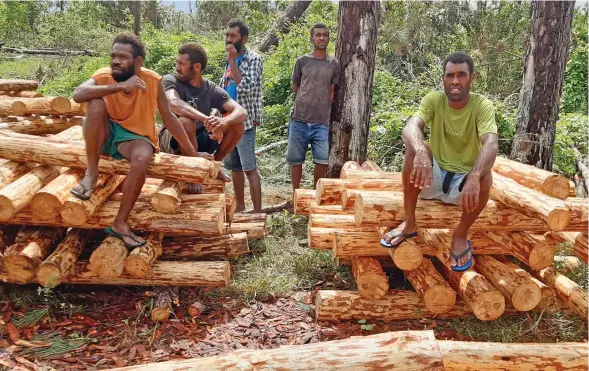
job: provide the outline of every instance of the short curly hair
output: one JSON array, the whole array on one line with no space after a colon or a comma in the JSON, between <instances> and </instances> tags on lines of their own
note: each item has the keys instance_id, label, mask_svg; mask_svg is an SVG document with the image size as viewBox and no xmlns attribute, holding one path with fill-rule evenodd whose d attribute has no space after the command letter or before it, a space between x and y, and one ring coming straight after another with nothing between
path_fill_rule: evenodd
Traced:
<instances>
[{"instance_id":1,"label":"short curly hair","mask_svg":"<svg viewBox=\"0 0 589 371\"><path fill-rule=\"evenodd\" d=\"M204 48L199 44L195 42L187 42L182 45L178 50L178 54L184 54L188 55L191 64L200 63L201 65L201 69L203 70L206 68L208 59L207 54Z\"/></svg>"},{"instance_id":2,"label":"short curly hair","mask_svg":"<svg viewBox=\"0 0 589 371\"><path fill-rule=\"evenodd\" d=\"M112 45L119 43L131 45L133 53L134 58L141 56L141 57L145 58L146 53L145 48L138 36L130 32L123 32L116 35Z\"/></svg>"}]
</instances>

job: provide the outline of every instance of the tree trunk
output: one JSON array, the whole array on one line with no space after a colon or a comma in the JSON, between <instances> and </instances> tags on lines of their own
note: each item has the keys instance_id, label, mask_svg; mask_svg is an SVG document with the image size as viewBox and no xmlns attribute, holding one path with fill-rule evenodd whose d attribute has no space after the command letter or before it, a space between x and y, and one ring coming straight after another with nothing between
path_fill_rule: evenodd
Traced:
<instances>
[{"instance_id":1,"label":"tree trunk","mask_svg":"<svg viewBox=\"0 0 589 371\"><path fill-rule=\"evenodd\" d=\"M245 254L249 252L247 233L238 233L230 235L222 235L214 237L170 237L163 240L163 252L161 258L165 260L194 259L205 257L224 257L233 258Z\"/></svg>"},{"instance_id":2,"label":"tree trunk","mask_svg":"<svg viewBox=\"0 0 589 371\"><path fill-rule=\"evenodd\" d=\"M380 12L380 3L371 1L341 1L339 5L338 33L335 58L341 63L341 79L335 95L332 111L329 137L330 147L328 173L328 177L335 178L339 177L342 165L350 159L363 163L367 156L367 144L371 102L372 98L372 87L376 56L377 34Z\"/></svg>"},{"instance_id":3,"label":"tree trunk","mask_svg":"<svg viewBox=\"0 0 589 371\"><path fill-rule=\"evenodd\" d=\"M533 1L532 6L532 22L530 42L526 57L524 68L524 80L520 95L517 118L517 131L514 138L510 157L521 162L539 167L548 170L552 170L553 154L553 148L563 80L568 58L574 6L575 1Z\"/></svg>"},{"instance_id":4,"label":"tree trunk","mask_svg":"<svg viewBox=\"0 0 589 371\"><path fill-rule=\"evenodd\" d=\"M91 234L91 230L75 229L69 232L64 239L58 246L53 253L42 262L37 269L36 274L37 281L45 287L54 287L58 285L62 282L64 277L71 273L75 264Z\"/></svg>"},{"instance_id":5,"label":"tree trunk","mask_svg":"<svg viewBox=\"0 0 589 371\"><path fill-rule=\"evenodd\" d=\"M8 138L0 136L0 157L19 162L34 162L49 165L71 167L85 170L87 166L87 160L84 145L72 142L71 144L53 143L47 139L31 136L30 139ZM147 171L147 176L173 180L184 180L188 182L201 183L209 176L211 162L203 158L195 157L178 156L164 153L158 153L153 156ZM130 170L130 163L125 160L115 160L104 155L100 159L98 169L101 172L127 175Z\"/></svg>"},{"instance_id":6,"label":"tree trunk","mask_svg":"<svg viewBox=\"0 0 589 371\"><path fill-rule=\"evenodd\" d=\"M259 239L263 238L267 233L267 226L265 221L256 221L252 222L239 222L225 223L224 234L234 234L246 232L249 239Z\"/></svg>"},{"instance_id":7,"label":"tree trunk","mask_svg":"<svg viewBox=\"0 0 589 371\"><path fill-rule=\"evenodd\" d=\"M24 116L33 114L40 115L59 115L82 116L85 114L85 105L77 103L67 98L61 97L49 97L27 98L16 97L11 99L12 101L12 112L17 116Z\"/></svg>"},{"instance_id":8,"label":"tree trunk","mask_svg":"<svg viewBox=\"0 0 589 371\"><path fill-rule=\"evenodd\" d=\"M316 200L317 205L340 205L342 202L342 195L345 190L385 191L391 191L402 192L402 187L401 180L391 179L337 179L323 178L318 180L316 187Z\"/></svg>"},{"instance_id":9,"label":"tree trunk","mask_svg":"<svg viewBox=\"0 0 589 371\"><path fill-rule=\"evenodd\" d=\"M314 227L309 223L307 233L307 244L309 248L318 249L330 250L334 252L334 254L342 254L336 245L334 248L334 237L336 232L342 234L358 232L358 236L374 242L378 236L374 228L360 228L356 227L352 229L342 229L334 228ZM378 248L381 245L358 249L355 256L366 256L385 257L390 259L388 252L383 249L385 248ZM345 258L347 259L350 257L355 255L349 255ZM367 254L374 251L374 255Z\"/></svg>"},{"instance_id":10,"label":"tree trunk","mask_svg":"<svg viewBox=\"0 0 589 371\"><path fill-rule=\"evenodd\" d=\"M377 300L382 298L389 290L389 283L387 275L383 271L379 261L377 259L369 257L352 257L352 272L358 288L358 292L362 298L370 300Z\"/></svg>"},{"instance_id":11,"label":"tree trunk","mask_svg":"<svg viewBox=\"0 0 589 371\"><path fill-rule=\"evenodd\" d=\"M573 253L586 264L588 263L588 234L579 232L554 232L550 235L558 240L558 241L571 243L573 246Z\"/></svg>"},{"instance_id":12,"label":"tree trunk","mask_svg":"<svg viewBox=\"0 0 589 371\"><path fill-rule=\"evenodd\" d=\"M214 287L225 287L229 284L230 274L230 262L190 261L156 261L153 265L149 274L147 277L137 278L124 273L117 277L100 277L93 271L89 269L89 263L85 262L77 262L74 273L64 278L63 283L79 284L104 285L145 286L191 286Z\"/></svg>"},{"instance_id":13,"label":"tree trunk","mask_svg":"<svg viewBox=\"0 0 589 371\"><path fill-rule=\"evenodd\" d=\"M45 96L41 93L34 91L0 91L0 96L5 97L14 97L33 98L41 97Z\"/></svg>"},{"instance_id":14,"label":"tree trunk","mask_svg":"<svg viewBox=\"0 0 589 371\"><path fill-rule=\"evenodd\" d=\"M180 197L182 190L184 186L184 182L180 181L173 181L165 180L159 187L155 194L151 195L151 203L155 211L162 213L172 213L176 211L180 205L181 201Z\"/></svg>"},{"instance_id":15,"label":"tree trunk","mask_svg":"<svg viewBox=\"0 0 589 371\"><path fill-rule=\"evenodd\" d=\"M309 215L309 208L311 204L315 204L315 191L306 189L296 189L294 193L294 211L295 215Z\"/></svg>"},{"instance_id":16,"label":"tree trunk","mask_svg":"<svg viewBox=\"0 0 589 371\"><path fill-rule=\"evenodd\" d=\"M279 45L278 34L287 34L290 30L290 26L295 23L304 13L311 3L311 0L294 0L290 4L279 17L268 31L263 39L260 43L258 50L262 53L269 51L271 47Z\"/></svg>"},{"instance_id":17,"label":"tree trunk","mask_svg":"<svg viewBox=\"0 0 589 371\"><path fill-rule=\"evenodd\" d=\"M0 123L0 129L5 129L24 134L34 135L57 134L73 126L81 124L83 119L78 117L66 118L52 118L34 119L31 116L30 119L26 120L11 122L6 122Z\"/></svg>"},{"instance_id":18,"label":"tree trunk","mask_svg":"<svg viewBox=\"0 0 589 371\"><path fill-rule=\"evenodd\" d=\"M4 264L7 278L12 282L22 284L30 282L35 276L35 272L37 268L41 263L50 253L52 249L63 236L66 231L62 228L34 228L24 241L16 243L8 247L4 253Z\"/></svg>"},{"instance_id":19,"label":"tree trunk","mask_svg":"<svg viewBox=\"0 0 589 371\"><path fill-rule=\"evenodd\" d=\"M417 293L423 300L428 310L433 313L445 313L451 310L456 303L456 294L450 286L435 268L430 259L423 259L421 264L417 269L404 272L407 279L412 285Z\"/></svg>"},{"instance_id":20,"label":"tree trunk","mask_svg":"<svg viewBox=\"0 0 589 371\"><path fill-rule=\"evenodd\" d=\"M559 297L563 299L574 312L581 316L586 322L588 318L588 298L587 291L571 280L567 277L554 270L554 268L550 267L538 272L533 272L534 275L548 285L556 290Z\"/></svg>"},{"instance_id":21,"label":"tree trunk","mask_svg":"<svg viewBox=\"0 0 589 371\"><path fill-rule=\"evenodd\" d=\"M439 340L438 344L442 355L445 371L476 371L487 370L520 371L525 370L546 371L565 370L586 371L589 365L587 354L587 343L556 343L552 344L544 343L540 344L528 343L507 343L469 342Z\"/></svg>"},{"instance_id":22,"label":"tree trunk","mask_svg":"<svg viewBox=\"0 0 589 371\"><path fill-rule=\"evenodd\" d=\"M170 315L172 312L172 306L179 304L179 292L178 287L167 287L156 287L153 293L155 297L154 309L151 312L150 316L153 321L158 322L164 322L168 320Z\"/></svg>"},{"instance_id":23,"label":"tree trunk","mask_svg":"<svg viewBox=\"0 0 589 371\"><path fill-rule=\"evenodd\" d=\"M162 254L162 245L163 233L153 232L146 239L147 243L143 246L134 249L125 260L124 265L125 272L134 277L144 277L148 276L152 265Z\"/></svg>"},{"instance_id":24,"label":"tree trunk","mask_svg":"<svg viewBox=\"0 0 589 371\"><path fill-rule=\"evenodd\" d=\"M67 199L60 205L59 211L59 215L63 218L64 222L73 225L81 225L85 224L98 208L104 203L120 184L125 180L126 176L122 175L104 174L99 174L93 194L88 200L83 200L73 195L69 194Z\"/></svg>"},{"instance_id":25,"label":"tree trunk","mask_svg":"<svg viewBox=\"0 0 589 371\"><path fill-rule=\"evenodd\" d=\"M498 247L504 249L519 260L530 267L535 270L540 270L550 266L554 260L555 248L557 244L555 239L548 235L532 234L523 232L521 233L513 233L507 232L503 233L491 231L483 234L488 238Z\"/></svg>"},{"instance_id":26,"label":"tree trunk","mask_svg":"<svg viewBox=\"0 0 589 371\"><path fill-rule=\"evenodd\" d=\"M330 228L335 228L345 230L350 230L357 229L356 223L353 215L338 215L320 214L316 214L309 217L309 225L313 227ZM368 230L376 230L373 228L369 227Z\"/></svg>"},{"instance_id":27,"label":"tree trunk","mask_svg":"<svg viewBox=\"0 0 589 371\"><path fill-rule=\"evenodd\" d=\"M123 241L113 236L107 236L99 246L90 256L88 268L96 273L97 276L103 278L112 278L120 276L123 272L125 260L129 253L129 252Z\"/></svg>"},{"instance_id":28,"label":"tree trunk","mask_svg":"<svg viewBox=\"0 0 589 371\"><path fill-rule=\"evenodd\" d=\"M568 178L555 173L501 157L497 157L493 167L493 171L504 176L512 179L523 186L540 192L552 197L563 200L568 196L569 190Z\"/></svg>"},{"instance_id":29,"label":"tree trunk","mask_svg":"<svg viewBox=\"0 0 589 371\"><path fill-rule=\"evenodd\" d=\"M133 31L135 35L139 36L141 31L141 1L135 1L131 3L132 12L134 21L133 27Z\"/></svg>"},{"instance_id":30,"label":"tree trunk","mask_svg":"<svg viewBox=\"0 0 589 371\"><path fill-rule=\"evenodd\" d=\"M534 309L540 301L541 297L541 289L532 280L530 276L521 269L519 273L497 260L491 256L477 256L476 261L475 269L486 277L512 304L517 309L521 311L528 311Z\"/></svg>"},{"instance_id":31,"label":"tree trunk","mask_svg":"<svg viewBox=\"0 0 589 371\"><path fill-rule=\"evenodd\" d=\"M159 29L160 27L160 22L158 22L158 4L157 0L148 0L150 1L146 1L147 5L145 12L145 16L148 21L155 27L153 28Z\"/></svg>"},{"instance_id":32,"label":"tree trunk","mask_svg":"<svg viewBox=\"0 0 589 371\"><path fill-rule=\"evenodd\" d=\"M557 231L564 230L569 224L571 213L567 205L564 201L558 200L531 189L525 187L510 179L498 174L493 174L493 183L490 192L490 197L495 200L500 202L507 206L517 209L526 215L540 219L546 222L550 231Z\"/></svg>"},{"instance_id":33,"label":"tree trunk","mask_svg":"<svg viewBox=\"0 0 589 371\"><path fill-rule=\"evenodd\" d=\"M535 309L538 310L544 310L553 307L555 303L555 291L546 285L536 278L530 275L529 273L505 256L498 256L497 259L509 268L514 270L517 273L525 277L529 277L540 290L541 294L541 297L539 302Z\"/></svg>"},{"instance_id":34,"label":"tree trunk","mask_svg":"<svg viewBox=\"0 0 589 371\"><path fill-rule=\"evenodd\" d=\"M39 87L37 81L33 80L9 79L0 79L0 91L14 91L12 92L31 90L35 90Z\"/></svg>"},{"instance_id":35,"label":"tree trunk","mask_svg":"<svg viewBox=\"0 0 589 371\"><path fill-rule=\"evenodd\" d=\"M74 169L68 169L51 181L41 189L35 193L30 202L30 210L35 217L40 219L51 218L57 218L60 214L60 208L71 195L70 190L84 177L84 173L82 170Z\"/></svg>"},{"instance_id":36,"label":"tree trunk","mask_svg":"<svg viewBox=\"0 0 589 371\"><path fill-rule=\"evenodd\" d=\"M317 370L319 365L322 371L380 370L405 371L444 371L442 358L433 331L399 331L367 336L354 336L348 339L302 345L285 346L273 349L255 350L246 349L218 356L148 364L117 369L111 371L148 371L181 370L185 371L236 370Z\"/></svg>"}]
</instances>

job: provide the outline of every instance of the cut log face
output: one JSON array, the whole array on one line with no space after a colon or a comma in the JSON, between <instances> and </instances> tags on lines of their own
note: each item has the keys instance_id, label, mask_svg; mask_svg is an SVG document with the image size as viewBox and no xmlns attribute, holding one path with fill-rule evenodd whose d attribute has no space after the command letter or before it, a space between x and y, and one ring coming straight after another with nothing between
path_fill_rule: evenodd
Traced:
<instances>
[{"instance_id":1,"label":"cut log face","mask_svg":"<svg viewBox=\"0 0 589 371\"><path fill-rule=\"evenodd\" d=\"M129 253L123 241L113 236L107 236L105 240L100 245L91 255L89 261L90 263L88 267L91 270L99 277L104 278L114 278L120 276L123 272L125 260Z\"/></svg>"},{"instance_id":2,"label":"cut log face","mask_svg":"<svg viewBox=\"0 0 589 371\"><path fill-rule=\"evenodd\" d=\"M435 268L430 259L423 259L422 263L417 269L404 272L407 279L409 280L419 296L423 298L425 305L430 312L435 313L445 313L450 311L456 303L456 294L450 286Z\"/></svg>"},{"instance_id":3,"label":"cut log face","mask_svg":"<svg viewBox=\"0 0 589 371\"><path fill-rule=\"evenodd\" d=\"M521 261L535 270L540 270L552 265L554 258L555 248L557 244L553 238L547 235L544 236L536 234L522 233L506 233L488 232L484 234L499 246L504 248Z\"/></svg>"},{"instance_id":4,"label":"cut log face","mask_svg":"<svg viewBox=\"0 0 589 371\"><path fill-rule=\"evenodd\" d=\"M586 233L589 228L589 203L588 199L580 198L567 198L566 202L571 212L571 220L570 225L566 230L573 231L577 231L581 232Z\"/></svg>"},{"instance_id":5,"label":"cut log face","mask_svg":"<svg viewBox=\"0 0 589 371\"><path fill-rule=\"evenodd\" d=\"M365 299L373 300L377 300L383 297L389 290L389 283L387 275L384 272L378 260L370 257L352 257L352 272L355 279L360 296Z\"/></svg>"},{"instance_id":6,"label":"cut log face","mask_svg":"<svg viewBox=\"0 0 589 371\"><path fill-rule=\"evenodd\" d=\"M155 194L151 195L151 202L153 207L155 211L163 213L172 213L177 210L181 203L180 195L184 186L184 182L180 181L173 181L165 180L159 187Z\"/></svg>"},{"instance_id":7,"label":"cut log face","mask_svg":"<svg viewBox=\"0 0 589 371\"><path fill-rule=\"evenodd\" d=\"M15 115L22 116L34 114L43 115L52 115L67 114L72 111L72 102L68 98L60 97L19 98L12 98L12 110ZM75 115L83 114L83 112L74 112Z\"/></svg>"},{"instance_id":8,"label":"cut log face","mask_svg":"<svg viewBox=\"0 0 589 371\"><path fill-rule=\"evenodd\" d=\"M232 258L249 252L247 233L243 232L230 235L224 235L213 237L175 237L163 239L163 253L161 258L170 260L177 259L192 259L204 257L227 257Z\"/></svg>"},{"instance_id":9,"label":"cut log face","mask_svg":"<svg viewBox=\"0 0 589 371\"><path fill-rule=\"evenodd\" d=\"M526 271L522 268L514 263L506 257L498 257L497 260L498 260L516 273L522 276L527 279L531 279L534 284L539 288L541 293L541 297L539 302L535 309L538 310L544 310L553 307L555 303L555 291L543 283L539 280L532 276Z\"/></svg>"},{"instance_id":10,"label":"cut log face","mask_svg":"<svg viewBox=\"0 0 589 371\"><path fill-rule=\"evenodd\" d=\"M62 228L30 228L26 238L8 247L4 253L4 265L6 272L7 279L12 282L22 284L31 282L35 276L35 272L37 268L46 257L50 254L51 250L63 236L66 231Z\"/></svg>"},{"instance_id":11,"label":"cut log face","mask_svg":"<svg viewBox=\"0 0 589 371\"><path fill-rule=\"evenodd\" d=\"M71 195L70 191L84 176L84 171L74 169L70 169L58 176L37 192L33 197L30 204L31 211L36 218L44 219L47 218L57 218L60 214L60 209L63 204Z\"/></svg>"},{"instance_id":12,"label":"cut log face","mask_svg":"<svg viewBox=\"0 0 589 371\"><path fill-rule=\"evenodd\" d=\"M152 232L148 237L145 245L134 249L125 260L124 265L125 272L134 277L146 277L149 273L152 265L162 254L162 245L163 233Z\"/></svg>"},{"instance_id":13,"label":"cut log face","mask_svg":"<svg viewBox=\"0 0 589 371\"><path fill-rule=\"evenodd\" d=\"M563 200L567 198L569 193L569 183L566 177L538 168L501 157L497 157L493 169L495 172L512 179L527 188L533 189L555 198Z\"/></svg>"},{"instance_id":14,"label":"cut log face","mask_svg":"<svg viewBox=\"0 0 589 371\"><path fill-rule=\"evenodd\" d=\"M497 288L513 305L517 309L521 311L528 311L534 309L540 301L541 297L541 292L539 287L534 283L529 275L526 276L523 271L517 272L506 265L498 261L491 256L477 256L476 270L487 278L495 288Z\"/></svg>"},{"instance_id":15,"label":"cut log face","mask_svg":"<svg viewBox=\"0 0 589 371\"><path fill-rule=\"evenodd\" d=\"M70 231L64 239L58 246L53 253L40 264L36 271L37 281L45 287L54 287L60 284L65 276L71 273L75 264L91 234L91 230L75 229Z\"/></svg>"},{"instance_id":16,"label":"cut log face","mask_svg":"<svg viewBox=\"0 0 589 371\"><path fill-rule=\"evenodd\" d=\"M28 162L34 159L34 162L50 165L83 169L87 169L87 160L84 146L79 144L52 143L48 140L33 136L29 139L7 138L0 136L0 157L15 161ZM179 156L163 153L158 153L153 156L147 171L147 176L173 180L183 180L187 182L200 183L207 179L211 165L207 159L196 157ZM115 160L103 154L99 161L98 170L105 173L114 173L125 175L130 172L130 163L125 160Z\"/></svg>"},{"instance_id":17,"label":"cut log face","mask_svg":"<svg viewBox=\"0 0 589 371\"><path fill-rule=\"evenodd\" d=\"M512 207L531 217L539 218L547 223L549 230L554 231L564 230L569 224L571 213L567 205L564 201L547 196L540 192L525 187L519 184L515 181L499 174L493 174L493 184L490 191L490 197L502 203L507 206Z\"/></svg>"},{"instance_id":18,"label":"cut log face","mask_svg":"<svg viewBox=\"0 0 589 371\"><path fill-rule=\"evenodd\" d=\"M551 266L539 272L534 272L534 274L547 285L555 289L559 297L563 299L573 311L583 318L587 322L589 312L588 307L588 298L587 291L582 288L572 280L556 271Z\"/></svg>"},{"instance_id":19,"label":"cut log face","mask_svg":"<svg viewBox=\"0 0 589 371\"><path fill-rule=\"evenodd\" d=\"M197 301L190 305L187 310L188 314L193 318L199 318L201 314L205 312L206 308L205 305Z\"/></svg>"},{"instance_id":20,"label":"cut log face","mask_svg":"<svg viewBox=\"0 0 589 371\"><path fill-rule=\"evenodd\" d=\"M103 174L99 174L93 193L88 200L82 200L74 195L70 195L59 208L59 213L64 222L77 226L85 224L98 208L105 202L118 186L122 184L126 177L122 175Z\"/></svg>"},{"instance_id":21,"label":"cut log face","mask_svg":"<svg viewBox=\"0 0 589 371\"><path fill-rule=\"evenodd\" d=\"M65 277L63 283L82 284L86 284L148 286L191 286L214 287L225 287L229 284L230 274L230 266L229 262L188 261L156 261L151 268L149 275L146 277L139 278L124 274L117 277L101 277L94 270L90 270L89 263L85 262L78 262L75 266L75 270L73 274Z\"/></svg>"},{"instance_id":22,"label":"cut log face","mask_svg":"<svg viewBox=\"0 0 589 371\"><path fill-rule=\"evenodd\" d=\"M38 166L29 172L5 187L0 192L0 220L5 221L13 217L19 211L26 207L33 197L35 193L52 180L58 176L58 169L52 166Z\"/></svg>"},{"instance_id":23,"label":"cut log face","mask_svg":"<svg viewBox=\"0 0 589 371\"><path fill-rule=\"evenodd\" d=\"M315 191L311 190L303 189L296 189L294 193L294 213L297 215L308 215L311 204L315 204Z\"/></svg>"},{"instance_id":24,"label":"cut log face","mask_svg":"<svg viewBox=\"0 0 589 371\"><path fill-rule=\"evenodd\" d=\"M35 90L39 87L37 81L33 80L9 79L0 79L0 91L7 91L14 92L30 90Z\"/></svg>"}]
</instances>

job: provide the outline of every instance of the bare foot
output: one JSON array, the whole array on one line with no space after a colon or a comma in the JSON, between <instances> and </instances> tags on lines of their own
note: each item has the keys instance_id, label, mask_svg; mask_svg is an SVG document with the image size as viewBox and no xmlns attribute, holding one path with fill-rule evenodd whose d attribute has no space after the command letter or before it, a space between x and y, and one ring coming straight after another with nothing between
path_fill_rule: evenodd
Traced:
<instances>
[{"instance_id":1,"label":"bare foot","mask_svg":"<svg viewBox=\"0 0 589 371\"><path fill-rule=\"evenodd\" d=\"M97 174L93 175L86 173L85 177L76 185L71 190L74 195L82 199L87 200L91 196L94 191L94 187L95 187L97 179Z\"/></svg>"},{"instance_id":2,"label":"bare foot","mask_svg":"<svg viewBox=\"0 0 589 371\"><path fill-rule=\"evenodd\" d=\"M459 237L454 235L452 242L452 253L457 256L464 252L468 247L467 239L464 237ZM451 266L462 266L468 263L471 258L471 253L467 253L458 259L458 261L451 256Z\"/></svg>"},{"instance_id":3,"label":"bare foot","mask_svg":"<svg viewBox=\"0 0 589 371\"><path fill-rule=\"evenodd\" d=\"M236 212L244 212L246 208L245 209L245 205L237 205L235 211Z\"/></svg>"},{"instance_id":4,"label":"bare foot","mask_svg":"<svg viewBox=\"0 0 589 371\"><path fill-rule=\"evenodd\" d=\"M223 171L219 171L219 172L216 179L220 180L227 183L230 182L231 182L231 178L224 173Z\"/></svg>"},{"instance_id":5,"label":"bare foot","mask_svg":"<svg viewBox=\"0 0 589 371\"><path fill-rule=\"evenodd\" d=\"M138 245L145 241L144 239L134 234L130 228L127 223L122 223L118 224L115 221L111 227L114 232L122 235L122 238L125 244L132 245Z\"/></svg>"},{"instance_id":6,"label":"bare foot","mask_svg":"<svg viewBox=\"0 0 589 371\"><path fill-rule=\"evenodd\" d=\"M203 184L188 184L188 193L193 194L203 194L205 189Z\"/></svg>"},{"instance_id":7,"label":"bare foot","mask_svg":"<svg viewBox=\"0 0 589 371\"><path fill-rule=\"evenodd\" d=\"M395 228L390 230L383 235L383 238L385 242L389 243L394 246L399 244L404 241L407 237L403 235L411 234L415 232L415 225L409 226L404 220L400 225Z\"/></svg>"},{"instance_id":8,"label":"bare foot","mask_svg":"<svg viewBox=\"0 0 589 371\"><path fill-rule=\"evenodd\" d=\"M209 153L205 152L197 152L196 157L202 157L208 160L214 160L214 156Z\"/></svg>"}]
</instances>

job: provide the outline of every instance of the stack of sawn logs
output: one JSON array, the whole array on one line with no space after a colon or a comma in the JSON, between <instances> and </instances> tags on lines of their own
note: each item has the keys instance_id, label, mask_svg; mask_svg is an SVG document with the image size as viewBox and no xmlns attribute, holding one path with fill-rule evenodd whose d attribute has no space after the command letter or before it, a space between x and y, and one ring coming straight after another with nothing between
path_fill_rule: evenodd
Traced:
<instances>
[{"instance_id":1,"label":"stack of sawn logs","mask_svg":"<svg viewBox=\"0 0 589 371\"><path fill-rule=\"evenodd\" d=\"M49 287L64 283L92 284L221 287L228 285L230 274L229 262L211 259L233 257L249 252L248 238L262 238L266 232L266 215L235 213L235 198L225 194L225 183L216 179L221 164L204 159L161 154L155 155L148 169L148 177L129 219L129 226L147 238L147 244L129 251L119 239L105 235L102 229L111 225L118 210L122 197L121 188L129 169L129 163L103 156L98 164L100 173L94 192L89 200L82 201L69 192L83 177L87 162L80 123L83 108L66 98L35 97L36 81L0 80L0 91L8 91L12 95L0 97L0 190L0 280L21 284L36 282ZM182 194L186 182L205 184L205 194L194 195ZM57 110L53 104L64 99L73 107L68 110Z\"/></svg>"},{"instance_id":2,"label":"stack of sawn logs","mask_svg":"<svg viewBox=\"0 0 589 371\"><path fill-rule=\"evenodd\" d=\"M419 236L390 249L380 246L380 238L384 232L401 224L404 215L401 173L383 172L372 160L360 165L355 162L347 162L342 169L340 179L320 179L315 190L295 190L295 213L309 215L308 244L310 248L331 250L341 263L351 265L358 291L318 291L316 298L316 313L319 320L371 319L390 320L431 316L450 317L473 315L482 320L498 319L502 314L545 308L555 303L565 306L587 320L587 291L552 267L557 247L563 242L572 243L574 255L587 264L588 199L568 197L572 194L568 179L550 172L499 157L493 168L493 184L488 204L471 229L469 237L475 254L473 268L460 274L450 269L450 250L453 229L458 224L461 214L458 207L437 201L419 200L415 209ZM382 269L399 268L416 291L390 290L389 278Z\"/></svg>"}]
</instances>

